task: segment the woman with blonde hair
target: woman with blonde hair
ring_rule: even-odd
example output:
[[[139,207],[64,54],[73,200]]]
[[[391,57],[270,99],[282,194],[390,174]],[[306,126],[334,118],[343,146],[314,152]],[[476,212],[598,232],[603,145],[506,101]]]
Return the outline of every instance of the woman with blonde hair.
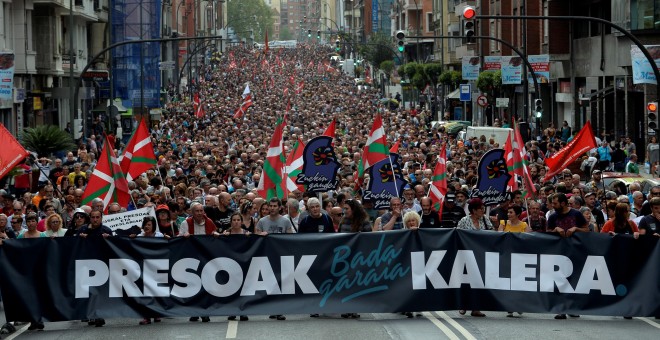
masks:
[[[419,228],[421,222],[421,218],[418,213],[413,211],[408,211],[403,217],[403,224],[405,229],[415,230]]]
[[[63,220],[60,215],[55,213],[48,216],[45,220],[46,230],[45,232],[47,236],[52,238],[57,237],[62,237],[66,235],[67,229],[63,227]]]

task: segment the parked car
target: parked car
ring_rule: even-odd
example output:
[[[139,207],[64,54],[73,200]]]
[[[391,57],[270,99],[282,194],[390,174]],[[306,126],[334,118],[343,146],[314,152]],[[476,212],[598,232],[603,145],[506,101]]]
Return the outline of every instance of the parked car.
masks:
[[[638,182],[642,183],[644,181],[644,177],[639,174],[632,173],[618,172],[603,172],[602,175],[604,185],[607,190],[623,193],[627,193],[629,185],[634,182]]]

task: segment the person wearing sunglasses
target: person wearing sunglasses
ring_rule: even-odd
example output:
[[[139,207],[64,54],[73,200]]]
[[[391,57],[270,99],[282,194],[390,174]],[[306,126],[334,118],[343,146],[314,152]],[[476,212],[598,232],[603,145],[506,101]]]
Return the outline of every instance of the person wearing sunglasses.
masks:
[[[78,232],[82,227],[87,225],[91,222],[88,214],[83,208],[77,208],[73,215],[72,221],[67,230],[64,237],[73,236],[78,236]]]

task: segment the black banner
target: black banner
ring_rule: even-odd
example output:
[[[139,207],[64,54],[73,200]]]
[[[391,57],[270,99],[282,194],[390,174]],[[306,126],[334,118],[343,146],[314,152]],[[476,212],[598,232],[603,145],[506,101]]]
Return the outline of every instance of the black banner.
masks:
[[[541,233],[519,234],[454,230],[402,231],[354,234],[296,234],[292,235],[197,237],[172,239],[116,237],[105,239],[60,238],[4,241],[0,257],[2,293],[8,321],[25,321],[43,319],[49,321],[118,317],[220,315],[254,315],[357,312],[386,312],[465,309],[473,310],[567,313],[601,315],[660,316],[660,248],[658,238],[618,236],[582,233],[567,239]]]

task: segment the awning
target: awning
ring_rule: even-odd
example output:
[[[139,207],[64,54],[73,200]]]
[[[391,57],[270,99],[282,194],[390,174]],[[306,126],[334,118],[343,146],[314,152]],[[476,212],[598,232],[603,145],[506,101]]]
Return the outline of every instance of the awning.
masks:
[[[448,94],[445,98],[448,99],[460,99],[460,89],[461,88],[457,89]]]

